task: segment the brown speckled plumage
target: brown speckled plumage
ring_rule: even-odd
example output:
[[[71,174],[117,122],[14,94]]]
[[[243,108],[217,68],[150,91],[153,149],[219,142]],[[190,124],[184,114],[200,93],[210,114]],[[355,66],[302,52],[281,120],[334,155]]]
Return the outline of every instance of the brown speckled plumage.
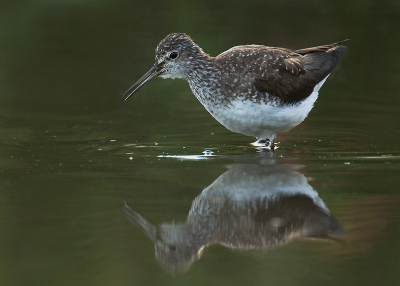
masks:
[[[208,56],[187,34],[175,33],[169,35],[159,43],[156,49],[156,62],[152,69],[127,91],[123,96],[127,99],[153,77],[158,76],[165,78],[182,78],[187,80],[194,94],[204,106],[219,122],[232,131],[273,141],[277,133],[291,129],[302,121],[311,109],[317,97],[319,88],[330,73],[337,65],[347,49],[339,43],[297,50],[257,45],[236,46],[215,57]],[[283,109],[287,110],[286,114],[281,114]]]

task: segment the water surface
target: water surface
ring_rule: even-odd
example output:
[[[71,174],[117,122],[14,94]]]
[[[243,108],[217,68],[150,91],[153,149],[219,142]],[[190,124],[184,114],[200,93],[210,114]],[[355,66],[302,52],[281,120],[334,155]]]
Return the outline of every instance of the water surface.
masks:
[[[0,28],[0,157],[0,253],[1,285],[258,285],[268,283],[274,285],[395,285],[399,283],[399,223],[400,121],[398,88],[399,74],[399,4],[393,1],[344,3],[329,1],[320,4],[310,1],[232,2],[228,5],[222,1],[187,1],[183,3],[114,1],[20,1],[2,4]],[[232,133],[216,122],[195,99],[184,81],[155,79],[127,102],[122,101],[122,93],[153,65],[155,45],[170,32],[186,32],[207,52],[214,56],[234,45],[253,43],[298,48],[329,43],[349,38],[348,51],[341,63],[322,88],[316,105],[305,122],[289,132],[278,135],[279,147],[274,154],[260,153],[250,145],[254,138]],[[202,242],[180,269],[172,268],[158,258],[154,240],[137,224],[132,224],[123,209],[125,202],[152,226],[184,226],[198,221],[196,207],[207,201],[204,196],[211,193],[209,201],[218,206],[235,198],[226,208],[210,208],[223,214],[202,222],[198,228],[214,238]],[[281,190],[294,193],[294,203],[281,194]],[[213,156],[202,156],[203,150],[212,150]],[[284,208],[273,208],[277,201]],[[228,236],[221,231],[229,226]],[[314,227],[321,220],[324,227]],[[264,241],[253,234],[263,234]],[[249,196],[257,194],[255,202]]]

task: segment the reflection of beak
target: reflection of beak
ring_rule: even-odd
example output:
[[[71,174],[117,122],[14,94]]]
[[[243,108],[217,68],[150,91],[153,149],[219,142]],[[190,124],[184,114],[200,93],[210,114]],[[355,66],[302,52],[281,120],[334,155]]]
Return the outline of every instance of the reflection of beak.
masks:
[[[161,63],[155,63],[151,69],[145,74],[133,85],[125,92],[123,96],[126,101],[129,97],[130,97],[144,85],[153,78],[157,76],[163,72],[164,62],[159,62]]]
[[[154,242],[156,241],[156,227],[151,224],[143,217],[136,212],[128,206],[126,202],[124,203],[123,209],[129,220],[134,224],[139,224],[142,228],[148,237]]]

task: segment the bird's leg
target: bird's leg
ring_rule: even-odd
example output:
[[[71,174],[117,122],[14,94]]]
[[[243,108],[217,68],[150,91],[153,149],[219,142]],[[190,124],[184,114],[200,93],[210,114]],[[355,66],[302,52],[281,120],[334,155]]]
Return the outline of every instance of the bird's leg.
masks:
[[[275,148],[275,142],[274,142],[275,140],[266,139],[265,142],[265,146],[271,150],[273,151]]]
[[[271,139],[260,139],[260,137],[257,141],[257,144],[264,145],[266,147],[272,147],[273,145],[271,141],[269,140]]]
[[[269,147],[270,143],[270,140],[268,139],[263,139],[259,138],[256,143],[260,145],[261,146]]]
[[[275,148],[274,140],[271,141],[270,139],[264,139],[258,138],[256,142],[252,143],[253,146],[259,147],[264,149],[268,149],[273,151]]]

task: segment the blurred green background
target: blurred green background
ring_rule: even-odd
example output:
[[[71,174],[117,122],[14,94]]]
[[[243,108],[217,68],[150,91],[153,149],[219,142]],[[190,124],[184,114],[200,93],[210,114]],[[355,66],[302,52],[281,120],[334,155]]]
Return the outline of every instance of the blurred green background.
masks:
[[[400,79],[400,1],[256,1],[93,1],[63,0],[12,1],[2,0],[0,7],[0,285],[225,285],[257,285],[261,284],[288,285],[395,285],[399,283],[399,184],[400,98],[398,90]],[[122,93],[153,65],[155,47],[168,33],[185,32],[210,55],[215,56],[235,45],[260,44],[298,49],[348,39],[346,55],[322,88],[315,108],[301,125],[277,138],[281,143],[276,155],[278,163],[301,164],[307,166],[301,170],[348,233],[347,245],[298,242],[268,252],[244,254],[218,246],[208,247],[203,256],[185,274],[170,277],[156,262],[152,243],[138,228],[132,227],[120,208],[125,200],[153,223],[185,220],[193,199],[217,178],[237,156],[257,153],[249,144],[255,139],[228,131],[210,116],[192,94],[186,81],[155,79],[127,102],[123,102]],[[214,154],[234,156],[201,161],[183,161],[156,157],[168,154],[200,154],[205,149],[212,149]]]

